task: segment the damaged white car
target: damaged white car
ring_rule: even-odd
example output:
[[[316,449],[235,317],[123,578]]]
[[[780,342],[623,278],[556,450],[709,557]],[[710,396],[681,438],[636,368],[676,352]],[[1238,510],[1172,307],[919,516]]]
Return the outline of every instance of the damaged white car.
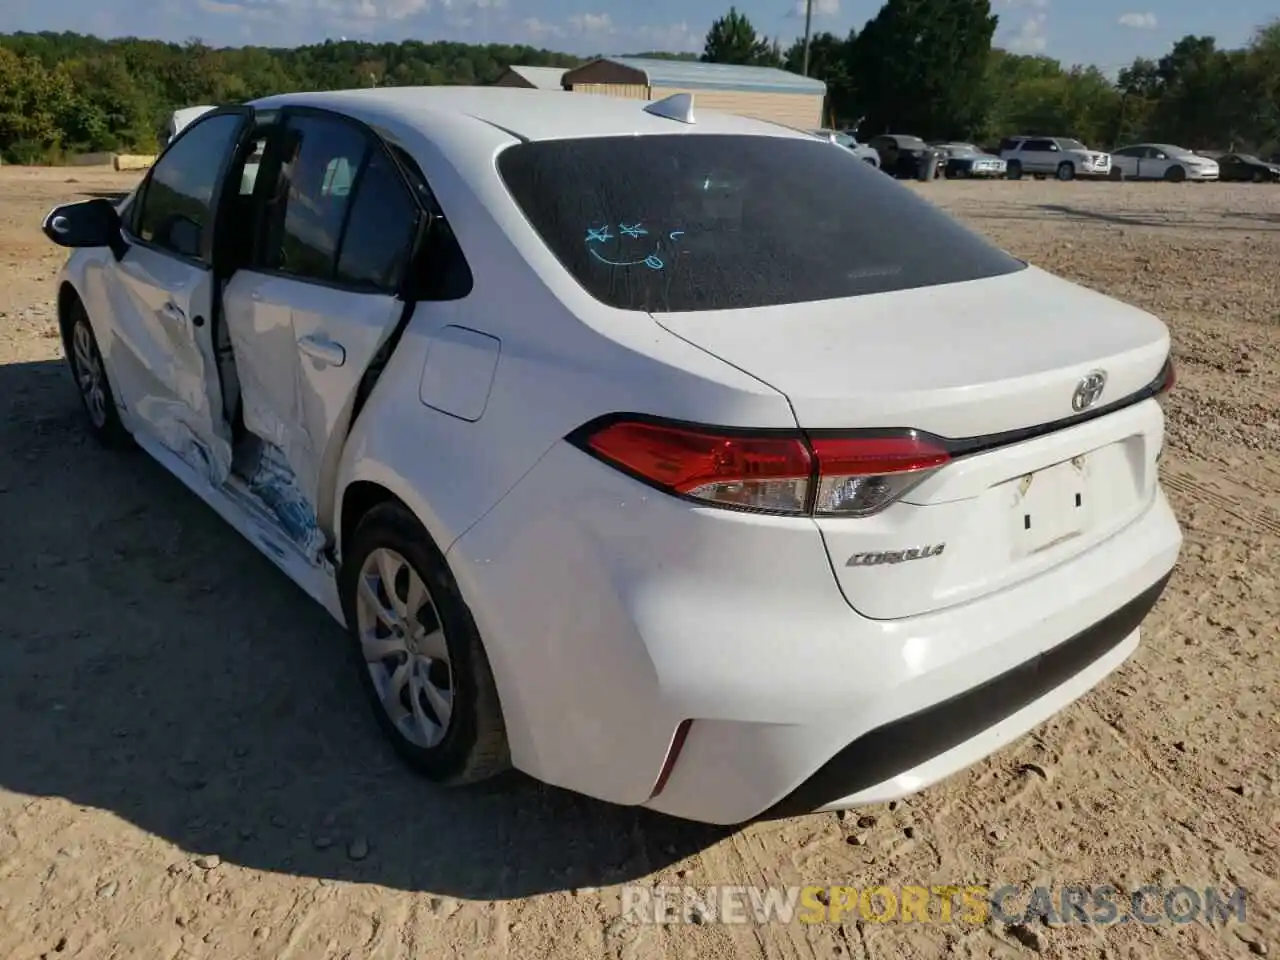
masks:
[[[1013,259],[912,192],[807,134],[745,117],[695,113],[688,94],[653,103],[502,88],[379,89],[283,96],[203,113],[180,132],[123,205],[91,200],[55,208],[43,223],[51,240],[75,249],[58,279],[57,314],[91,431],[108,446],[137,442],[346,625],[374,713],[399,753],[437,783],[473,782],[512,765],[547,782],[609,800],[719,824],[900,798],[975,762],[1070,704],[1131,655],[1180,551],[1181,533],[1157,480],[1164,422],[1159,397],[1173,382],[1168,329],[1155,317]]]

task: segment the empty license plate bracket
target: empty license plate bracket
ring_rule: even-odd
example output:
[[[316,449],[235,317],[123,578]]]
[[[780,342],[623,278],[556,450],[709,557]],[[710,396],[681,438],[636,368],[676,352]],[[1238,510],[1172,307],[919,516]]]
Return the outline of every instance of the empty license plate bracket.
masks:
[[[1081,535],[1087,527],[1091,504],[1086,487],[1082,457],[1027,474],[1014,482],[1016,495],[1011,518],[1011,535],[1020,556],[1038,553]]]

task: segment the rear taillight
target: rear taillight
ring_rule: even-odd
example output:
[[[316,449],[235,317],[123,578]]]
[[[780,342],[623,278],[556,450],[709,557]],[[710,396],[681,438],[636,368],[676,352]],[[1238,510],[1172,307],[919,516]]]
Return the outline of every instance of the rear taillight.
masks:
[[[662,489],[694,499],[744,509],[783,513],[803,513],[807,502],[813,471],[811,453],[799,436],[741,436],[712,433],[686,428],[621,420],[585,436],[585,447],[595,455]]]
[[[818,489],[813,511],[820,515],[867,516],[877,512],[902,496],[932,472],[950,460],[950,453],[912,432],[900,435],[812,439],[812,448],[819,465]]]
[[[782,432],[756,435],[620,419],[571,438],[581,449],[655,487],[702,503],[760,513],[866,517],[888,506],[951,458],[946,449],[912,432],[858,436],[807,438],[799,433]]]

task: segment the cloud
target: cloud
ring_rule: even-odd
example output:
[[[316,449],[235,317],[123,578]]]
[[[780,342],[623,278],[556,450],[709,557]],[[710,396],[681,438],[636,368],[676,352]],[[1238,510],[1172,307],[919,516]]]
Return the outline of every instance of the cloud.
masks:
[[[840,11],[840,0],[812,0],[813,4],[812,12],[814,17],[830,17],[837,16]],[[805,18],[808,0],[796,0],[795,5],[787,16],[798,18]]]
[[[1155,14],[1150,12],[1131,12],[1122,14],[1116,22],[1122,26],[1134,29],[1154,29],[1159,25]]]
[[[271,17],[271,11],[256,5],[252,6],[239,2],[222,2],[222,0],[197,0],[196,6],[203,12],[221,16],[230,16],[251,19],[264,19]]]
[[[565,29],[560,25],[544,21],[537,18],[524,18],[520,23],[521,28],[534,43],[545,41],[549,38],[555,38],[564,37]]]
[[[583,13],[572,15],[567,18],[569,27],[574,33],[596,36],[613,34],[617,32],[608,13],[600,13]]]
[[[675,52],[701,51],[705,38],[704,34],[696,32],[686,21],[675,24],[659,26],[644,25],[629,32],[638,43],[650,49]]]
[[[1046,13],[1036,13],[1028,16],[1022,21],[1016,33],[1006,43],[1007,49],[1014,53],[1025,54],[1035,54],[1042,53],[1047,46]]]

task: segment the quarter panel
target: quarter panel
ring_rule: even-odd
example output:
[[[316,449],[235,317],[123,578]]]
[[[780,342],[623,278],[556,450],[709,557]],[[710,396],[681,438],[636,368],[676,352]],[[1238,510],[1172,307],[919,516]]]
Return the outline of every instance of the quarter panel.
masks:
[[[612,337],[602,336],[545,299],[517,312],[501,293],[490,289],[459,301],[418,303],[399,343],[353,427],[339,465],[337,511],[341,511],[341,491],[358,479],[379,483],[407,502],[443,551],[503,497],[552,445],[586,422],[611,412],[634,412],[734,426],[795,427],[789,404],[780,393],[662,330],[645,315],[629,315],[629,328]],[[482,417],[473,422],[433,409],[421,401],[432,338],[445,326],[463,327],[501,339],[501,352]]]

